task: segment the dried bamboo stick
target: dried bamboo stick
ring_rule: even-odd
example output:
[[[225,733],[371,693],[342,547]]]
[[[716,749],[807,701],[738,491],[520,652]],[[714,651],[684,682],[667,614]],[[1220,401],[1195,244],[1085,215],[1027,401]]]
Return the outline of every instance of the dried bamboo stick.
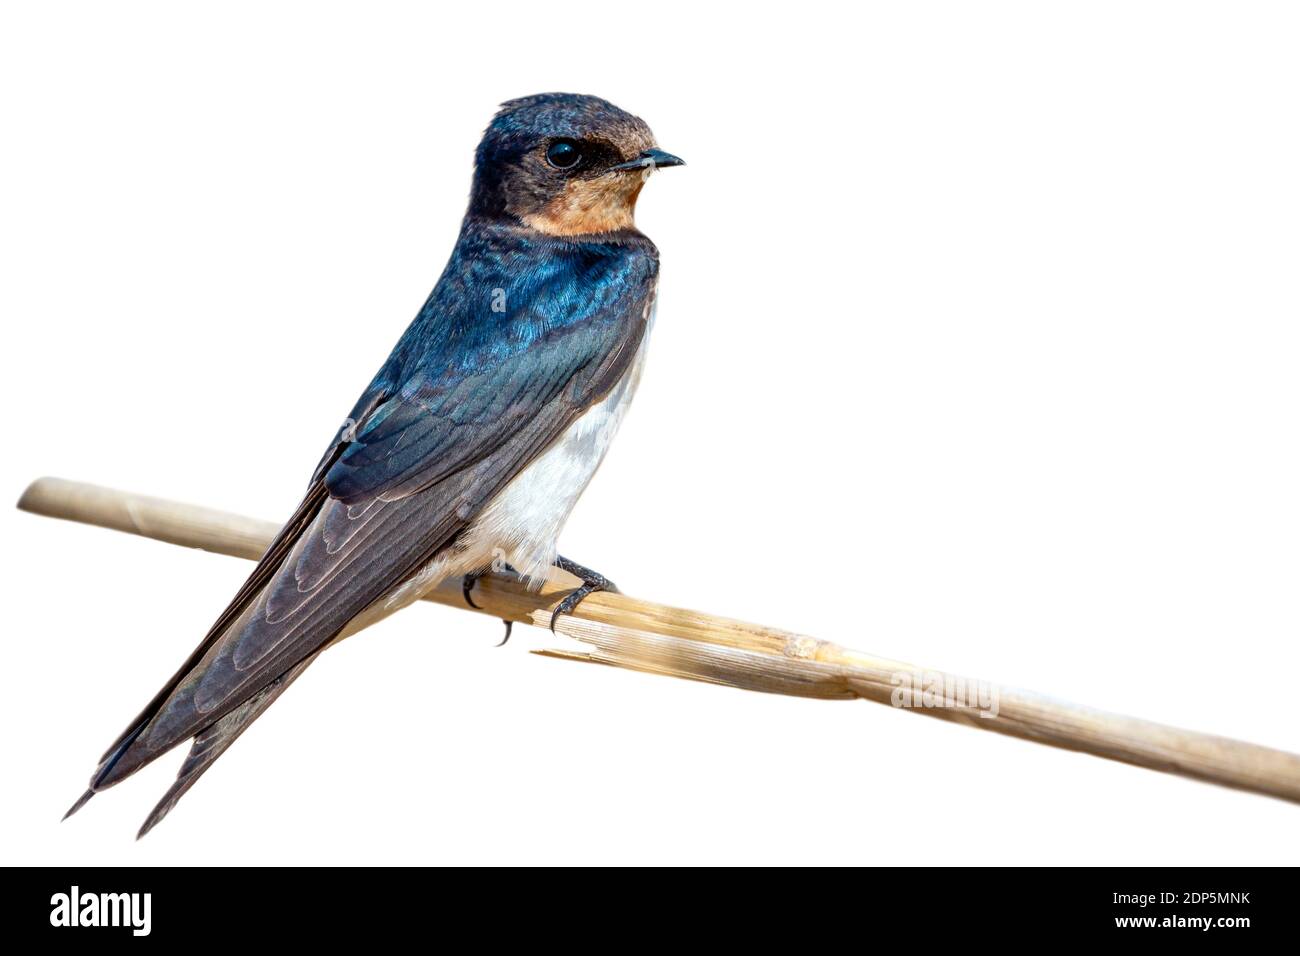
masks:
[[[584,644],[586,650],[544,650],[536,653],[767,692],[830,699],[864,699],[893,704],[983,729],[1300,802],[1300,755],[1064,703],[1033,693],[969,680],[776,629],[669,607],[623,595],[598,593],[585,600],[574,616],[559,619],[557,631]],[[277,525],[207,508],[54,478],[41,478],[29,485],[17,507],[28,512],[110,528],[185,546],[252,559],[258,558],[277,530]],[[558,571],[540,593],[531,593],[510,577],[484,577],[473,595],[486,615],[545,626],[556,598],[575,582]],[[446,582],[426,598],[465,610],[458,582]],[[343,636],[356,632],[387,614],[381,609],[354,623]]]

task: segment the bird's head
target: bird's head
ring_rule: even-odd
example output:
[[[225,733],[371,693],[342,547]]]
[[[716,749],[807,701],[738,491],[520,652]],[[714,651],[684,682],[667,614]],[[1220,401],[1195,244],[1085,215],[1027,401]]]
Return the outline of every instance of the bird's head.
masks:
[[[658,167],[684,165],[682,160],[658,148],[651,130],[642,120],[595,96],[553,93],[506,101],[488,127],[477,150],[469,214],[489,218],[512,218],[537,231],[560,236],[595,234],[633,228],[634,205],[648,174]]]

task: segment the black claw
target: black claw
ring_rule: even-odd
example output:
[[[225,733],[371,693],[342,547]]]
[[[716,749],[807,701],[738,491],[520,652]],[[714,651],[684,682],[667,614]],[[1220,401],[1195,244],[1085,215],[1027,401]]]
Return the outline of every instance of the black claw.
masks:
[[[554,566],[579,578],[582,582],[581,586],[566,595],[553,611],[550,620],[550,629],[554,633],[556,622],[561,615],[571,614],[586,597],[598,591],[619,593],[617,586],[607,578],[600,574],[561,556],[557,556]],[[472,598],[472,591],[478,581],[486,572],[465,574],[462,578],[462,594],[466,602],[471,608],[483,610]],[[513,621],[502,619],[506,627],[506,634],[497,646],[504,646],[511,637]],[[502,566],[503,570],[518,574],[509,564]]]
[[[612,581],[600,574],[561,556],[557,556],[555,566],[577,577],[583,582],[581,586],[568,594],[553,611],[550,621],[550,628],[554,633],[556,622],[561,615],[571,613],[589,595],[598,591],[620,593]]]
[[[479,610],[483,609],[480,605],[476,604],[472,598],[471,593],[479,580],[488,572],[465,574],[462,578],[462,595],[467,604],[472,608]],[[499,647],[503,646],[509,641],[512,631],[513,621],[506,619],[502,619],[506,628],[504,638],[495,646]],[[504,568],[514,574],[514,568],[504,564]]]
[[[473,609],[483,609],[473,601],[471,594],[481,575],[477,574],[465,574],[462,579],[462,592],[465,602]]]
[[[589,584],[585,584],[568,594],[554,610],[550,620],[550,628],[553,633],[558,617],[564,614],[571,614],[576,607],[590,594],[603,589]]]

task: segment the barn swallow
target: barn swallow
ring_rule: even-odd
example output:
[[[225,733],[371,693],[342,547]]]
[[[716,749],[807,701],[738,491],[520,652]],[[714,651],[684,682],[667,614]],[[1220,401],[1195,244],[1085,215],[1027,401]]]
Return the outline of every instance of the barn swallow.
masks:
[[[556,564],[583,581],[554,611],[569,613],[589,592],[612,587],[603,576],[557,556],[557,538],[571,510],[601,462],[638,386],[654,313],[658,268],[658,249],[634,224],[635,203],[651,171],[683,162],[660,148],[644,121],[594,96],[551,93],[507,101],[492,120],[477,147],[470,199],[455,248],[433,291],[330,442],[300,503],[237,594],[190,657],[106,752],[73,811],[184,741],[193,744],[176,780],[139,831],[147,834],[230,745],[349,626],[363,625],[369,612],[408,604],[446,579],[465,578],[467,597],[476,577],[502,561],[538,588]],[[296,411],[268,409],[264,427],[278,427]]]

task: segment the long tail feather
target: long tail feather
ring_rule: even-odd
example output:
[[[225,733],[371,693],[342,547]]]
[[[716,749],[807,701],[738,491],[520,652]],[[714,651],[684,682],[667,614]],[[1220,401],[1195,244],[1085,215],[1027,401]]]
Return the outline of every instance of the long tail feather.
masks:
[[[95,795],[96,791],[92,789],[87,789],[69,809],[63,815],[62,820],[66,820],[87,804],[91,798]]]
[[[175,781],[149,815],[136,836],[139,840],[162,821],[203,774],[319,655],[312,655],[276,680],[256,695],[197,735]]]

